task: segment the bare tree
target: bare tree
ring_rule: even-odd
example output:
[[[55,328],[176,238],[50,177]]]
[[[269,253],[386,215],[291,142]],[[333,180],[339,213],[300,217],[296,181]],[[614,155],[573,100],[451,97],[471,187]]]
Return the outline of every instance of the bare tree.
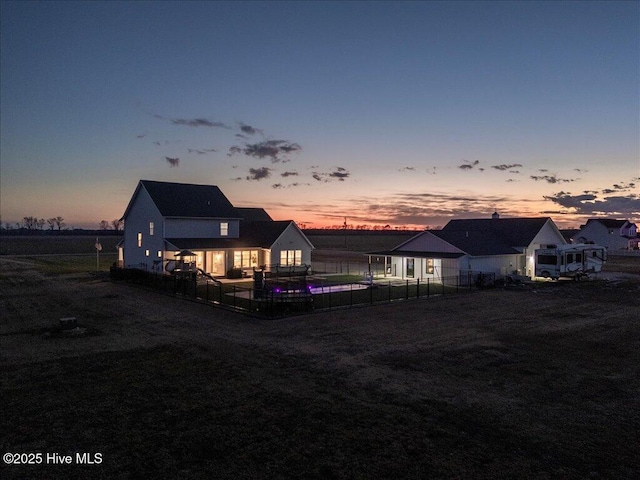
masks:
[[[30,231],[36,228],[37,218],[32,216],[27,216],[29,217],[23,217],[23,227]]]
[[[114,230],[117,232],[121,230],[123,223],[122,219],[116,219],[112,220],[111,224]]]
[[[64,219],[63,217],[59,216],[58,216],[54,218],[54,221],[56,225],[58,230],[60,231],[63,226],[65,226]]]
[[[104,220],[102,220],[99,225],[100,229],[103,230],[108,230],[110,225],[110,224],[108,221]]]
[[[49,226],[49,229],[53,231],[55,226],[55,218],[50,218],[46,220]]]

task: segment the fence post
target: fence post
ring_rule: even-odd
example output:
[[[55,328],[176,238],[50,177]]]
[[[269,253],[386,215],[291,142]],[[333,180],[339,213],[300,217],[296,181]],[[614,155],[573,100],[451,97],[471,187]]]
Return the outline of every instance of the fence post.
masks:
[[[233,285],[233,303],[234,309],[236,306],[236,285]]]
[[[442,294],[444,297],[445,291],[445,277],[442,277]]]
[[[459,276],[456,276],[456,293],[460,292],[459,291],[460,276],[459,278]]]
[[[406,299],[409,299],[409,280],[407,279],[406,281],[405,296]]]
[[[350,306],[353,306],[353,284],[350,284]]]
[[[370,304],[373,305],[373,283],[371,283],[368,288],[370,293],[369,292],[370,300]]]
[[[430,294],[430,280],[431,279],[427,278],[427,298],[429,298]]]
[[[416,298],[419,298],[420,296],[420,280],[418,277],[417,282],[417,294]]]
[[[388,302],[391,303],[391,283],[392,282],[388,281]]]

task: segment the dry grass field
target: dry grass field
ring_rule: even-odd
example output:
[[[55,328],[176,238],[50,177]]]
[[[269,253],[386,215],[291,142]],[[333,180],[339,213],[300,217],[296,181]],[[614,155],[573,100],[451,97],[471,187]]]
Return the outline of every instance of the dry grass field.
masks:
[[[551,282],[520,290],[491,290],[273,320],[262,320],[120,284],[87,273],[53,274],[31,258],[0,257],[0,396],[2,403],[0,442],[2,452],[43,454],[40,465],[0,465],[1,479],[126,479],[133,478],[230,479],[283,478],[352,479],[356,478],[463,479],[636,479],[640,473],[640,272],[636,257],[609,263],[609,268],[627,275],[585,282]],[[62,317],[76,317],[80,330],[64,335],[56,326]],[[75,465],[76,453],[102,454],[100,465]],[[47,464],[46,454],[72,455],[73,465]]]

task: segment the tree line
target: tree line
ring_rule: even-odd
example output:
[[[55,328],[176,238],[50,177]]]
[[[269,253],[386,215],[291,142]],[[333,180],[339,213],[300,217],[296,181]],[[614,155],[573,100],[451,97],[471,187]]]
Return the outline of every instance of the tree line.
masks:
[[[14,230],[41,231],[45,231],[45,225],[47,226],[46,230],[55,231],[53,230],[62,231],[66,225],[63,217],[59,216],[46,219],[40,218],[33,216],[24,216],[21,222],[17,222],[14,224],[6,222],[2,228],[5,230]],[[98,223],[99,230],[113,230],[117,232],[121,231],[123,227],[123,221],[120,219],[115,219],[110,221],[103,220]],[[0,226],[3,224],[0,221]]]

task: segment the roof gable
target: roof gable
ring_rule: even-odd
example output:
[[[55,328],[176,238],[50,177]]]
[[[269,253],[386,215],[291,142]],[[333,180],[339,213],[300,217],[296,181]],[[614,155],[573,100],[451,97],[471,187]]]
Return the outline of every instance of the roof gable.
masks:
[[[623,227],[627,222],[627,220],[610,219],[605,218],[601,219],[588,219],[586,225],[596,222],[601,224],[607,228],[615,229],[619,229]]]
[[[441,238],[471,255],[477,256],[484,255],[501,255],[521,253],[521,248],[529,246],[540,231],[551,218],[545,217],[540,218],[472,219],[451,220],[442,230],[432,232]]]
[[[217,186],[188,184],[143,180],[139,183],[149,194],[162,216],[167,217],[216,218],[240,219],[242,216],[221,191]]]
[[[262,208],[236,207],[235,207],[242,217],[243,222],[260,221],[271,221],[273,220],[267,212]]]

